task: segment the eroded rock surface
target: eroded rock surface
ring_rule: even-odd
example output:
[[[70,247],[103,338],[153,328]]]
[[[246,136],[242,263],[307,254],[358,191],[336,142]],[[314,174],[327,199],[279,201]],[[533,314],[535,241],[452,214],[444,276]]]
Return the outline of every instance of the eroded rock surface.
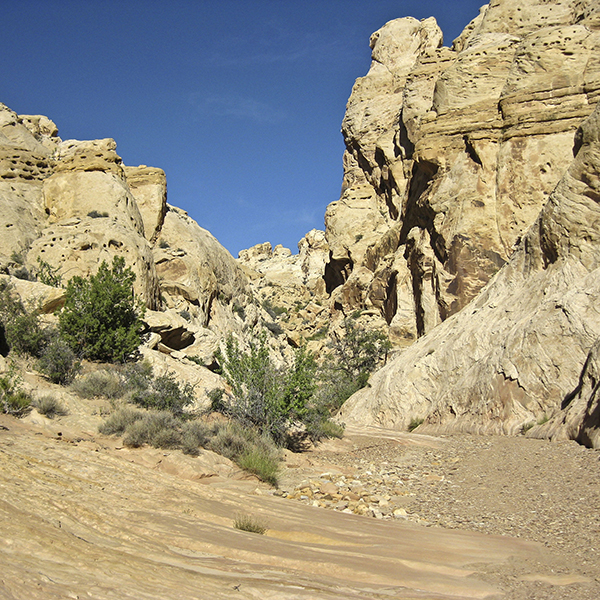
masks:
[[[468,307],[444,322],[399,355],[371,379],[371,386],[354,395],[343,408],[342,418],[350,422],[371,423],[405,429],[413,419],[425,419],[421,431],[464,431],[513,434],[529,423],[544,420],[564,408],[572,406],[561,434],[597,445],[597,438],[588,428],[599,426],[594,401],[595,387],[586,383],[578,386],[580,375],[590,350],[600,336],[600,320],[598,316],[600,241],[597,224],[600,219],[600,107],[597,107],[574,136],[576,157],[545,205],[536,222],[524,237],[507,264]],[[594,356],[592,352],[582,382],[592,377]],[[580,400],[568,399],[576,389],[587,389],[587,396]],[[589,402],[590,414],[577,408]]]

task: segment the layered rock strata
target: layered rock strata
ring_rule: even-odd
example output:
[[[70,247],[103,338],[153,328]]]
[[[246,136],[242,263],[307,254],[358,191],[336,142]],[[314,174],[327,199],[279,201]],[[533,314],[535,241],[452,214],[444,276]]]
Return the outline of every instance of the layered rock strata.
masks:
[[[516,434],[529,424],[553,418],[545,432],[555,437],[572,437],[590,445],[598,446],[598,418],[595,370],[600,321],[597,305],[600,287],[600,105],[578,130],[574,144],[575,159],[509,261],[469,306],[444,322],[399,355],[371,379],[370,386],[354,395],[343,408],[342,418],[349,422],[372,423],[395,428],[407,428],[412,421],[425,420],[418,430],[440,432],[461,431]]]
[[[527,7],[511,0],[497,0],[485,6],[450,48],[442,47],[442,35],[434,20],[397,19],[371,36],[372,65],[368,75],[357,80],[350,97],[342,129],[346,143],[343,190],[340,200],[327,207],[326,230],[331,256],[325,278],[336,309],[346,314],[357,309],[378,310],[396,345],[407,345],[467,305],[510,257],[522,235],[528,230],[571,160],[573,135],[582,120],[591,113],[600,93],[598,10],[593,2],[529,2]]]

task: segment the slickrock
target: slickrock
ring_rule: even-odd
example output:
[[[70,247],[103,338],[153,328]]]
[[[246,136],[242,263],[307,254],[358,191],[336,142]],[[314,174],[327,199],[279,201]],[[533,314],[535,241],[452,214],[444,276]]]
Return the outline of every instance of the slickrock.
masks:
[[[93,423],[101,418],[89,414],[87,424],[81,419],[86,411],[83,400],[77,406],[68,404],[72,415],[52,420],[36,415],[20,421],[0,415],[0,502],[2,574],[0,592],[7,599],[64,597],[194,599],[245,597],[294,598],[430,598],[440,600],[490,597],[507,589],[503,581],[483,581],[494,568],[515,581],[522,573],[534,577],[550,575],[538,562],[548,555],[541,544],[502,536],[486,536],[473,532],[426,528],[399,521],[385,521],[318,509],[275,496],[267,486],[239,478],[239,471],[203,452],[197,459],[174,452],[149,449],[125,450],[112,439],[95,433]],[[267,522],[268,530],[265,537],[235,529],[232,524],[239,513]]]

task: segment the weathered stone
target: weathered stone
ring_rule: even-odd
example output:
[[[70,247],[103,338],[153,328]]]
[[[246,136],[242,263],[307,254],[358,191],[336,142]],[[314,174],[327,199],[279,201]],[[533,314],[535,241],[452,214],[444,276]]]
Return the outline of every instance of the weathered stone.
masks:
[[[407,428],[412,418],[426,418],[419,431],[428,432],[460,431],[516,434],[527,423],[559,411],[563,402],[576,388],[589,350],[600,336],[600,320],[595,306],[599,294],[600,238],[596,225],[600,219],[600,106],[582,125],[575,138],[576,157],[544,207],[537,221],[520,243],[508,263],[467,307],[441,324],[399,355],[371,379],[369,388],[360,391],[343,406],[341,418],[346,422],[372,423],[400,429]],[[594,406],[594,397],[585,395],[573,405],[572,413],[559,416],[549,434],[573,435],[597,444],[585,406]]]

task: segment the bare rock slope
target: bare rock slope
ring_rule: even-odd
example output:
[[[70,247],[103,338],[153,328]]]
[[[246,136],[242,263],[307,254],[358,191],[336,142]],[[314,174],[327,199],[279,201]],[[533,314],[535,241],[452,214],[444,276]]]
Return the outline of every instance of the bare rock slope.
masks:
[[[569,436],[594,445],[598,443],[597,434],[580,433],[580,428],[598,427],[595,373],[596,350],[586,357],[600,335],[600,322],[597,301],[599,296],[600,222],[600,106],[578,129],[575,144],[576,157],[549,200],[507,264],[468,307],[443,323],[402,353],[372,378],[370,387],[357,393],[343,409],[343,418],[352,422],[374,422],[385,426],[405,428],[412,419],[425,419],[423,430],[516,433],[525,425],[550,417],[562,409],[561,424],[552,429],[552,436]],[[577,399],[584,389],[588,390],[587,397]],[[578,380],[587,359],[586,373]],[[585,404],[574,410],[574,401]]]

